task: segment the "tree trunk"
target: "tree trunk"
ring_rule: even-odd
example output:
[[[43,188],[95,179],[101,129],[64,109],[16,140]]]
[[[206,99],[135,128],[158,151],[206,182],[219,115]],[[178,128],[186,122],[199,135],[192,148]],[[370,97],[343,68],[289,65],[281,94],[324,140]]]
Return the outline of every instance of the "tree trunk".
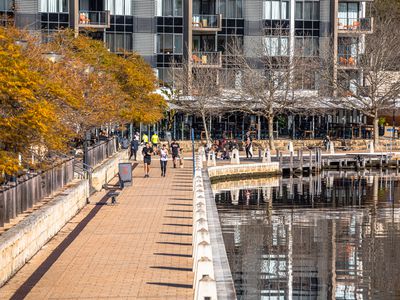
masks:
[[[379,120],[378,115],[379,114],[375,113],[373,121],[373,126],[374,126],[373,131],[373,135],[374,147],[376,151],[379,145]]]
[[[202,113],[202,119],[205,132],[206,136],[206,143],[208,146],[211,141],[209,136],[209,132],[207,126],[206,118],[204,113]]]
[[[274,140],[273,123],[273,118],[274,117],[270,116],[268,118],[267,116],[268,124],[269,141],[269,144],[270,150],[275,150]]]

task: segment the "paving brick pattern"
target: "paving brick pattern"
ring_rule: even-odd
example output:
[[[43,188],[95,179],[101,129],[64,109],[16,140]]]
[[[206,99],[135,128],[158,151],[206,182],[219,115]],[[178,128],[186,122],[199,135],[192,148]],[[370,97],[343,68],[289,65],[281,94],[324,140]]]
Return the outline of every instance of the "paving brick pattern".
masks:
[[[153,299],[193,299],[192,281],[193,281],[191,252],[192,212],[192,170],[189,162],[185,168],[172,169],[170,161],[165,179],[160,176],[159,162],[154,160],[149,178],[143,178],[143,167],[141,163],[134,171],[134,185],[124,189],[118,198],[118,204],[114,206],[96,204],[105,202],[104,192],[96,194],[88,205],[74,218],[25,266],[0,290],[0,299],[39,299],[136,299],[140,298]]]

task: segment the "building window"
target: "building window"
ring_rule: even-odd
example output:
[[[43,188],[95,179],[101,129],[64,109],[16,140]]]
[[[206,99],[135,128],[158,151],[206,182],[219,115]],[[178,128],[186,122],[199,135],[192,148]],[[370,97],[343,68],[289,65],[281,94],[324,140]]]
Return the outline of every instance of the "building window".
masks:
[[[306,36],[304,37],[296,37],[295,40],[295,53],[302,56],[306,57],[313,56],[317,56],[318,54],[319,45],[319,41],[317,37],[312,37]]]
[[[238,18],[242,18],[242,0],[220,0],[219,3],[219,13],[223,15],[224,18],[232,18],[230,19]]]
[[[345,2],[343,3],[339,3],[338,14],[338,24],[340,29],[347,28],[347,26],[352,26],[354,22],[357,22],[359,17],[359,7],[358,3],[349,3]]]
[[[182,1],[184,0],[157,0],[156,3],[157,16],[182,16],[183,14],[183,6]]]
[[[110,51],[115,53],[132,52],[133,48],[133,38],[131,33],[113,33],[107,32],[106,35],[106,42],[107,46]]]
[[[130,0],[106,0],[106,10],[110,11],[111,16],[112,15],[133,15],[132,7],[131,3],[133,2]]]
[[[13,0],[0,0],[0,11],[11,11],[13,8]]]
[[[264,1],[263,4],[263,19],[266,20],[270,19],[272,20],[289,19],[289,2],[285,1]]]
[[[289,53],[289,48],[288,37],[269,36],[271,37],[265,37],[264,45],[265,49],[265,54],[269,56],[287,56]]]
[[[319,2],[313,1],[296,1],[295,14],[295,19],[298,20],[319,20]]]
[[[183,52],[183,35],[181,34],[158,34],[157,37],[157,53],[170,54],[182,54]]]
[[[52,12],[57,13],[68,12],[68,0],[41,0],[40,3],[40,12]]]

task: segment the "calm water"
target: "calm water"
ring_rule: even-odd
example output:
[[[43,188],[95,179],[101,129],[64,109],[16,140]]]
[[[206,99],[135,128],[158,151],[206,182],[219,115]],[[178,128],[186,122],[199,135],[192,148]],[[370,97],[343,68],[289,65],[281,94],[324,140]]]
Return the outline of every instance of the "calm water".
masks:
[[[237,293],[239,299],[400,299],[400,176],[385,174],[370,176],[345,173],[307,178],[282,178],[270,179],[265,182],[245,182],[233,184],[212,185],[218,208],[227,252]]]

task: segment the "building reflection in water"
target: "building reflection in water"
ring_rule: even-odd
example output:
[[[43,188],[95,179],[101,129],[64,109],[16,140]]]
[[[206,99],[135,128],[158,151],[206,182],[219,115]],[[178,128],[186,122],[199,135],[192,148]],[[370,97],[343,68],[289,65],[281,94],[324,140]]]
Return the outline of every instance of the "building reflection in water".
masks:
[[[215,191],[215,196],[220,216],[224,239],[239,300],[241,299],[400,299],[400,178],[392,174],[369,176],[342,173],[334,175],[324,174],[307,178],[280,178],[276,180],[277,184],[268,184],[258,188],[237,185],[228,191]]]

